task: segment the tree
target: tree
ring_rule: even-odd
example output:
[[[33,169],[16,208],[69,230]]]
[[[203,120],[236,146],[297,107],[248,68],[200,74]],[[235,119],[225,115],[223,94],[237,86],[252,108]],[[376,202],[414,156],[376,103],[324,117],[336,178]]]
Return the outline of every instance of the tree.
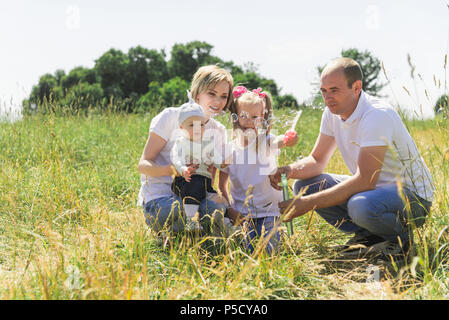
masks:
[[[217,57],[212,55],[213,46],[205,42],[193,41],[185,44],[175,44],[172,48],[170,57],[168,61],[164,50],[150,50],[139,46],[129,49],[126,54],[120,50],[112,48],[95,60],[94,68],[77,67],[71,70],[67,74],[62,70],[57,70],[54,75],[46,74],[41,77],[38,84],[34,86],[29,98],[23,101],[24,109],[28,108],[31,114],[35,110],[34,106],[49,101],[76,109],[85,109],[96,104],[101,107],[107,103],[113,103],[116,110],[131,112],[136,110],[145,111],[150,107],[157,108],[179,105],[187,101],[186,92],[194,74],[201,66],[214,64],[226,69],[233,75],[235,85],[242,84],[251,89],[261,87],[272,94],[276,106],[288,105],[296,108],[298,104],[293,96],[280,96],[280,90],[274,80],[261,76],[256,65],[250,62],[240,66],[231,61],[224,61]]]
[[[66,75],[62,76],[60,81],[60,85],[62,88],[64,93],[68,92],[72,87],[81,83],[86,83],[91,85],[97,83],[101,83],[101,78],[98,74],[97,69],[91,69],[79,66],[73,69]]]
[[[442,95],[437,101],[434,108],[435,114],[448,113],[449,111],[449,96],[447,95]]]
[[[128,56],[120,50],[115,49],[111,49],[98,58],[95,62],[95,66],[94,68],[98,73],[101,78],[101,86],[107,98],[125,98],[125,92],[124,88],[126,84],[125,75],[127,71],[128,60]]]
[[[39,78],[39,83],[33,87],[30,96],[29,102],[37,104],[45,102],[51,100],[59,100],[62,96],[62,91],[60,87],[58,87],[58,81],[56,77],[50,74],[45,74]]]
[[[219,58],[212,56],[211,53],[213,46],[205,42],[194,41],[186,44],[176,44],[172,47],[170,59],[168,63],[168,68],[170,76],[173,78],[177,76],[186,81],[191,81],[194,74],[198,68],[205,65],[214,64],[222,62]]]
[[[79,82],[68,90],[65,97],[62,101],[64,105],[74,109],[75,110],[79,110],[86,109],[90,107],[94,107],[98,105],[101,101],[103,97],[103,90],[100,83],[96,83],[90,84],[86,82]]]
[[[283,96],[278,96],[276,99],[276,104],[278,108],[284,108],[299,109],[299,105],[295,97],[291,95],[281,95]]]
[[[255,89],[261,87],[264,91],[268,91],[272,96],[278,96],[279,92],[277,85],[274,80],[261,77],[258,73],[254,72],[247,72],[233,75],[234,83],[239,85],[243,85],[249,89]]]
[[[258,70],[258,66],[253,63],[249,62],[242,67],[235,66],[231,63],[227,63],[228,67],[232,70],[235,85],[243,85],[251,90],[260,87],[265,91],[269,92],[272,95],[275,108],[280,108],[287,107],[297,109],[300,107],[296,99],[293,95],[281,95],[280,92],[281,91],[276,83],[273,79],[269,79],[261,76]]]
[[[349,48],[351,49],[341,50],[341,57],[351,58],[359,63],[363,73],[363,90],[369,94],[376,96],[378,96],[381,89],[385,87],[386,83],[381,82],[378,78],[378,76],[381,70],[381,63],[379,59],[375,57],[367,50],[362,52],[355,48]],[[320,76],[324,68],[324,66],[320,66],[317,68]]]
[[[148,86],[150,82],[157,82],[162,83],[168,80],[168,75],[167,64],[165,60],[165,55],[162,51],[161,53],[155,50],[149,50],[139,46],[129,49],[126,69],[127,71],[125,76],[126,80],[125,84],[124,93],[127,97],[132,93],[136,93],[139,95],[145,94],[148,90]]]
[[[147,92],[149,83],[153,81],[164,83],[168,78],[167,63],[165,60],[165,53],[154,50],[149,50],[140,46],[129,49],[127,55],[120,50],[111,49],[96,60],[95,69],[101,78],[101,84],[105,95],[109,98],[113,97],[119,100],[129,99],[137,95],[139,97]]]
[[[239,67],[237,68],[234,67],[233,73],[234,83],[237,85],[243,85],[251,90],[260,87],[265,91],[269,92],[273,97],[279,96],[279,90],[277,85],[274,80],[265,78],[259,74],[258,67],[257,65],[251,62],[246,62],[242,68]]]
[[[162,85],[157,82],[151,82],[148,88],[148,92],[138,100],[136,109],[141,112],[145,112],[151,109],[161,109],[167,107],[178,106],[188,101],[187,92],[186,92],[189,88],[189,82],[184,80],[179,77],[175,77],[164,83]]]
[[[57,69],[55,73],[55,77],[59,86],[61,86],[62,79],[65,75],[65,71],[61,69]]]

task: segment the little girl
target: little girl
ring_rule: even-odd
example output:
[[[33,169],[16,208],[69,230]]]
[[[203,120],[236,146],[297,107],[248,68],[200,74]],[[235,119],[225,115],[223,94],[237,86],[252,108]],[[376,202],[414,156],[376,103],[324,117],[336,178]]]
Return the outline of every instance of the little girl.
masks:
[[[245,87],[239,86],[233,90],[234,104],[231,108],[233,120],[233,133],[235,138],[232,142],[233,152],[232,164],[220,171],[219,189],[230,205],[227,211],[229,218],[237,223],[244,219],[247,230],[244,243],[250,252],[254,251],[255,238],[259,236],[268,239],[265,249],[268,254],[272,253],[278,246],[280,239],[279,231],[274,228],[280,215],[278,203],[283,201],[282,192],[275,189],[270,185],[269,175],[276,171],[276,160],[280,148],[295,145],[298,140],[296,133],[284,142],[285,135],[277,136],[270,134],[273,113],[271,95],[260,88],[249,92]],[[229,179],[232,199],[230,202],[227,188]]]

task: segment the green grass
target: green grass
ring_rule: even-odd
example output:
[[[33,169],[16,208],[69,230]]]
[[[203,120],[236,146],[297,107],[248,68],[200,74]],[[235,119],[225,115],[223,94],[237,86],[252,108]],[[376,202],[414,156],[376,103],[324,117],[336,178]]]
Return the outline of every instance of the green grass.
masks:
[[[152,115],[129,115],[107,112],[103,115],[75,115],[62,117],[52,113],[45,116],[26,117],[20,122],[0,124],[0,299],[379,299],[447,299],[449,290],[449,266],[447,261],[449,194],[449,175],[448,120],[441,119],[406,123],[433,175],[437,189],[434,203],[427,224],[417,232],[417,253],[411,264],[399,266],[392,264],[379,266],[381,282],[368,282],[373,261],[336,261],[329,246],[346,241],[347,237],[336,231],[315,214],[308,214],[294,221],[295,233],[276,256],[248,255],[233,241],[209,239],[195,242],[186,237],[179,237],[164,249],[145,224],[143,214],[136,201],[140,183],[137,164],[146,140]],[[319,130],[321,111],[305,110],[296,128],[301,140],[295,148],[283,150],[279,160],[280,165],[294,161],[298,156],[306,156],[312,148]],[[348,173],[340,156],[337,152],[326,171],[337,173]],[[287,128],[284,119],[292,117],[284,110],[276,113],[278,120],[274,128],[280,133]]]

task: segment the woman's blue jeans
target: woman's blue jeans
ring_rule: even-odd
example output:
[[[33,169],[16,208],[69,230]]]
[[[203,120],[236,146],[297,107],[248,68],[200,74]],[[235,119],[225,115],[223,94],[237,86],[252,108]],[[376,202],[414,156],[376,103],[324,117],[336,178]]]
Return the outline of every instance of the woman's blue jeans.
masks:
[[[156,232],[160,231],[164,228],[173,232],[180,232],[184,230],[185,223],[185,219],[182,200],[176,195],[170,195],[172,196],[163,197],[151,200],[144,205],[144,212],[146,224]],[[226,208],[224,204],[219,204],[206,198],[200,203],[199,210],[199,215],[200,221],[205,230],[220,231],[224,231],[224,226],[223,221]]]
[[[326,221],[340,230],[348,234],[355,233],[361,236],[367,236],[371,234],[379,236],[389,241],[398,241],[398,237],[402,242],[409,241],[413,241],[413,228],[422,226],[425,222],[426,216],[429,211],[432,204],[425,200],[406,188],[403,188],[403,193],[402,198],[399,193],[397,185],[394,184],[359,193],[351,197],[346,203],[332,207],[319,209],[315,211]],[[331,187],[350,177],[343,175],[324,174],[307,180],[297,180],[294,185],[294,193],[298,194],[303,188],[308,187],[304,195],[312,194]],[[407,199],[405,203],[403,199]]]

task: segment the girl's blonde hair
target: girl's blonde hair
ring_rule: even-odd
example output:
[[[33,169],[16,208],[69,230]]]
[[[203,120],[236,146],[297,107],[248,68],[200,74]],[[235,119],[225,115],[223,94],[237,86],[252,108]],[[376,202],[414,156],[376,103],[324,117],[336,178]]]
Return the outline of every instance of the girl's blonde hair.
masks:
[[[225,111],[228,110],[233,103],[233,98],[232,94],[233,86],[233,79],[231,74],[226,70],[215,65],[207,65],[209,66],[204,66],[198,69],[193,78],[190,91],[193,99],[196,100],[199,94],[207,90],[216,86],[219,82],[224,81],[228,83],[229,87],[228,97],[227,102],[223,110]]]
[[[259,93],[252,91],[247,91],[234,99],[234,103],[230,106],[231,115],[235,115],[239,116],[238,114],[239,104],[243,103],[256,104],[262,102],[264,106],[264,112],[263,119],[264,117],[263,127],[268,135],[272,127],[273,108],[272,103],[272,95],[268,92],[262,92],[266,96],[261,97]],[[233,121],[233,130],[240,128],[239,122],[236,118],[237,121]]]

